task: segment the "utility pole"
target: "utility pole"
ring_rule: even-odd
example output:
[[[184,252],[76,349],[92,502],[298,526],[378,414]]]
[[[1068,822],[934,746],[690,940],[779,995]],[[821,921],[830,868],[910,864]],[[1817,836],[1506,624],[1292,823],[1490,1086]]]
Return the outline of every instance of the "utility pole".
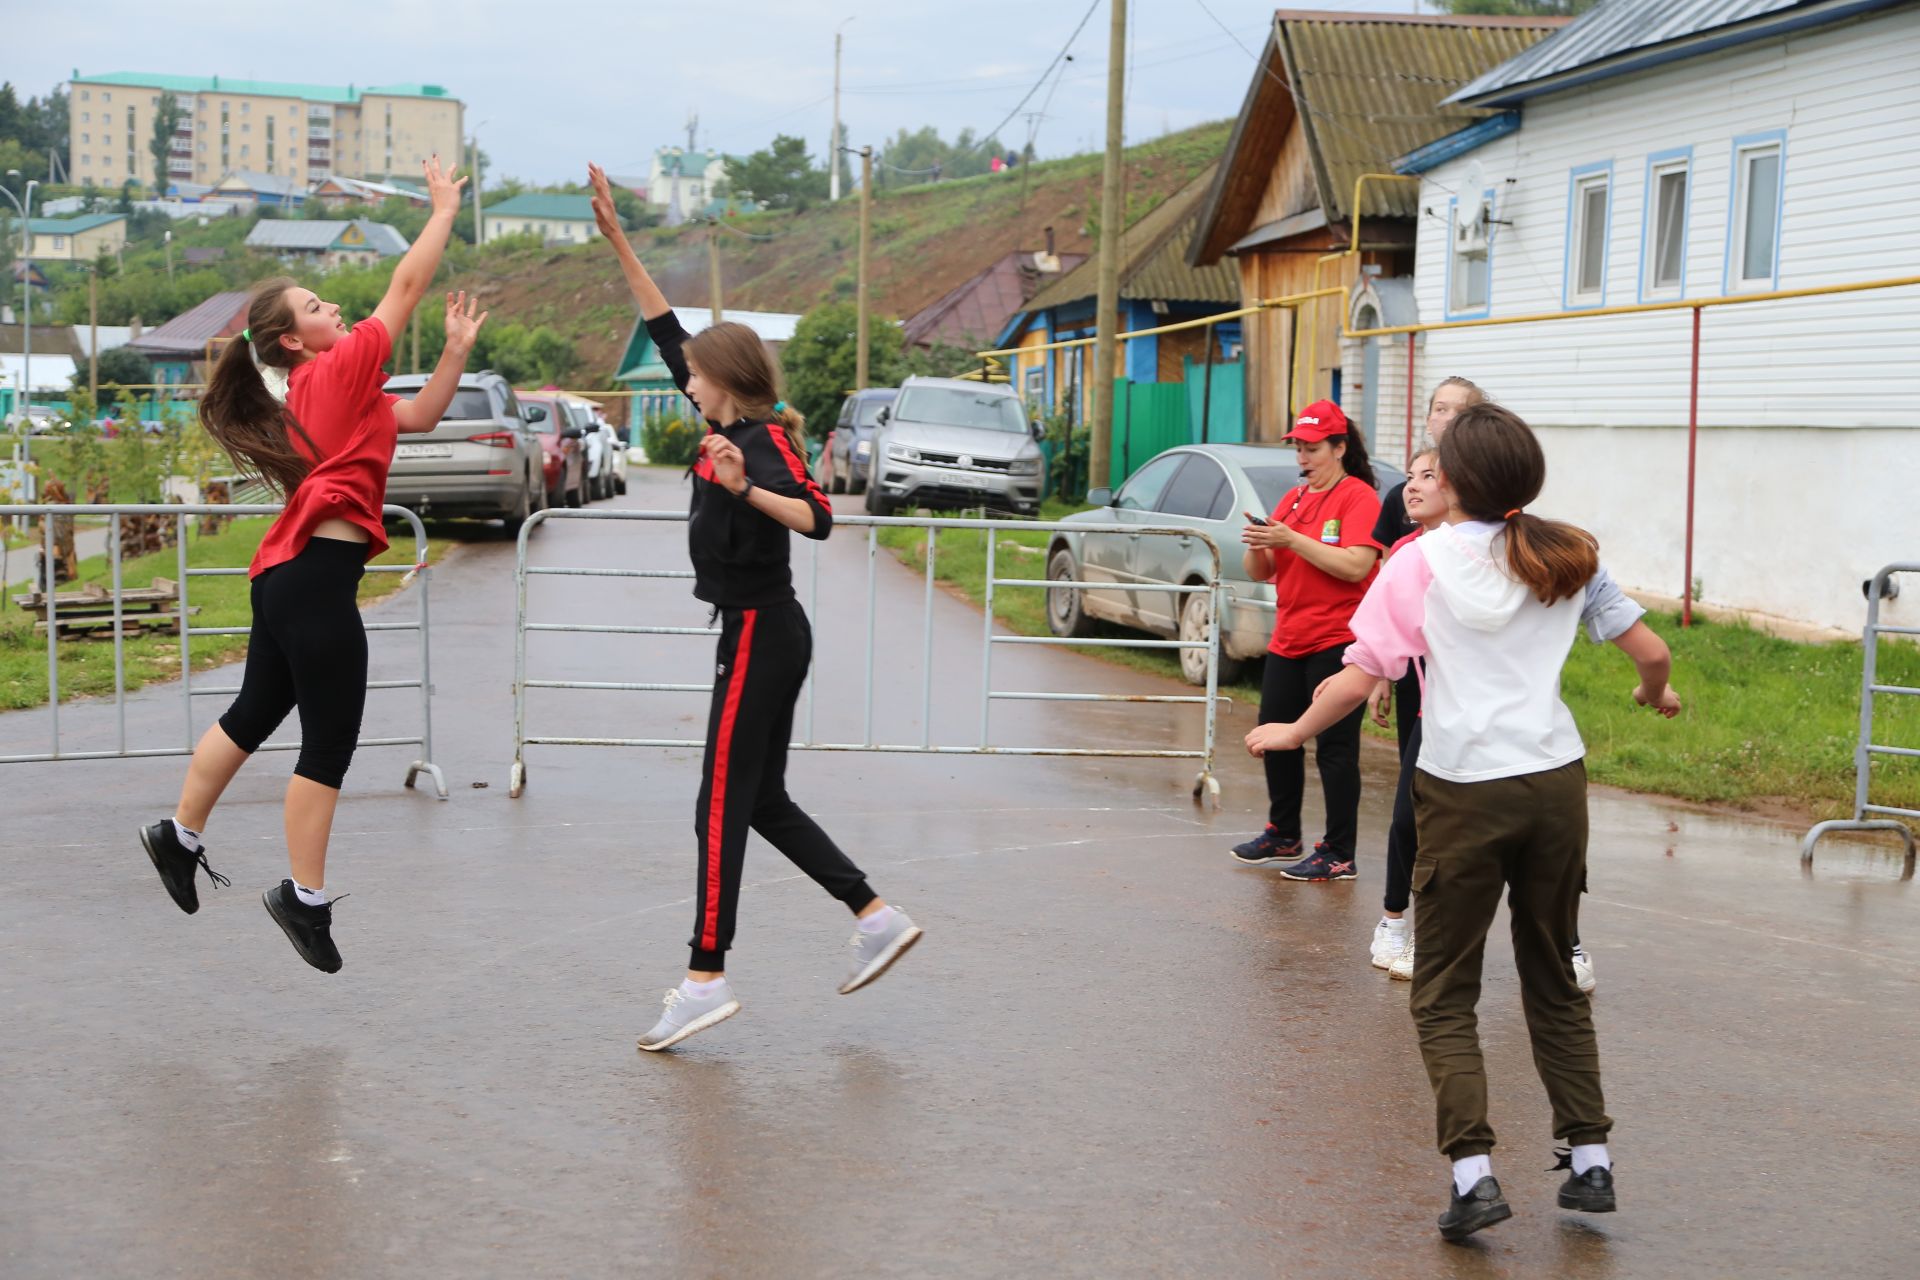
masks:
[[[722,278],[719,245],[720,224],[718,217],[710,218],[710,229],[708,241],[708,262],[711,322],[714,326],[723,322]]]
[[[171,229],[164,231],[163,242],[166,268],[170,285],[174,278],[174,271],[171,253]]]
[[[482,244],[484,235],[483,220],[482,182],[478,167],[478,150],[477,131],[470,140],[469,169],[472,179],[472,189],[474,205],[474,242],[477,247]]]
[[[89,269],[89,325],[90,331],[89,354],[89,375],[90,395],[97,411],[98,401],[98,373],[97,368],[98,354],[97,293],[98,270],[96,266]]]
[[[857,259],[857,312],[856,389],[866,388],[869,377],[869,251],[871,216],[872,166],[872,146],[863,146],[860,153],[862,160],[858,254]]]
[[[1125,0],[1110,0],[1111,8],[1105,162],[1103,168],[1096,324],[1094,405],[1090,426],[1089,487],[1103,486],[1110,482],[1114,385],[1118,367],[1119,262],[1124,229],[1120,197],[1124,132],[1123,108],[1126,18]]]

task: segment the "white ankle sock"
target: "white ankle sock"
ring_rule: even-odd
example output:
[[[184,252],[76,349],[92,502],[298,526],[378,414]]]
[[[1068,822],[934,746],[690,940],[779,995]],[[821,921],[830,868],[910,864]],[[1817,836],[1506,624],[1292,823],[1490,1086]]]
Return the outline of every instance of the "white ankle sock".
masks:
[[[293,880],[293,887],[298,898],[303,905],[314,907],[325,905],[328,900],[324,888],[309,888]]]
[[[703,998],[711,995],[718,991],[725,983],[725,979],[722,977],[704,982],[695,982],[690,979],[685,979],[680,985],[680,990],[686,995],[696,998]]]
[[[1482,1154],[1458,1159],[1453,1162],[1453,1177],[1457,1192],[1462,1195],[1467,1194],[1480,1179],[1493,1175],[1489,1155]]]
[[[871,933],[880,932],[890,923],[896,910],[890,905],[884,905],[869,916],[856,919],[859,930]]]
[[[1381,924],[1394,932],[1405,933],[1407,922],[1404,916],[1399,918],[1382,917]]]
[[[1595,1166],[1610,1169],[1611,1165],[1610,1157],[1605,1144],[1583,1144],[1571,1146],[1572,1173],[1577,1177],[1583,1175]]]
[[[176,817],[171,820],[178,841],[189,851],[196,853],[200,852],[202,848],[201,834],[184,827]]]

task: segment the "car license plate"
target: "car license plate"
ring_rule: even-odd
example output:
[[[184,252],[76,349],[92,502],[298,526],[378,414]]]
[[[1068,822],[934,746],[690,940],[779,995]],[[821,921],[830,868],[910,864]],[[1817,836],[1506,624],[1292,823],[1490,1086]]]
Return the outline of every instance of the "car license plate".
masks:
[[[956,473],[955,478],[957,484],[961,487],[983,490],[989,488],[989,477],[982,474],[962,471]]]
[[[454,447],[450,444],[435,444],[401,443],[396,448],[396,458],[452,458]]]

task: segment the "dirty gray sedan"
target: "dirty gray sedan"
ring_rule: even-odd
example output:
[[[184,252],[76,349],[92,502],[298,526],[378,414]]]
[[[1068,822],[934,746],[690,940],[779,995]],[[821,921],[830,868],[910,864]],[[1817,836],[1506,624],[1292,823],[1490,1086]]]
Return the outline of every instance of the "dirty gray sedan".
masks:
[[[1115,492],[1102,488],[1088,493],[1095,509],[1067,517],[1065,523],[1178,527],[1209,535],[1220,550],[1224,598],[1222,602],[1220,682],[1238,679],[1248,662],[1265,656],[1274,625],[1274,592],[1270,583],[1250,581],[1243,571],[1240,536],[1248,512],[1268,516],[1301,476],[1292,445],[1209,444],[1177,447],[1152,458]],[[1150,589],[1151,585],[1198,585],[1207,582],[1213,558],[1200,538],[1104,532],[1056,531],[1047,550],[1047,579],[1100,583],[1082,590],[1052,589],[1047,592],[1048,623],[1055,636],[1089,635],[1094,618],[1182,641],[1205,641],[1207,597]],[[1198,649],[1179,650],[1183,676],[1195,685],[1205,684],[1205,652]],[[1403,472],[1373,461],[1382,494],[1405,479]]]

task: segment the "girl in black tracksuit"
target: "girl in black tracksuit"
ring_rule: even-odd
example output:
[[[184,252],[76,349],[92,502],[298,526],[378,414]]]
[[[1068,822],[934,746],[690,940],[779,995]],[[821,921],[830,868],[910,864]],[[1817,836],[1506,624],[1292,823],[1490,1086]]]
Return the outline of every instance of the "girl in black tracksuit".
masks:
[[[710,427],[693,468],[688,537],[697,598],[712,605],[721,627],[695,828],[698,839],[696,915],[687,980],[667,995],[665,1015],[639,1042],[643,1050],[663,1049],[738,1012],[723,972],[733,933],[748,829],[755,830],[860,918],[853,939],[854,967],[839,990],[848,994],[878,977],[921,936],[905,914],[876,897],[863,874],[786,792],[785,773],[795,705],[812,657],[812,628],[792,589],[789,531],[824,540],[833,525],[829,500],[808,475],[799,414],[779,402],[775,361],[758,335],[742,324],[721,323],[690,337],[638,260],[619,225],[604,174],[590,166],[597,220],[618,257],[661,358]]]

